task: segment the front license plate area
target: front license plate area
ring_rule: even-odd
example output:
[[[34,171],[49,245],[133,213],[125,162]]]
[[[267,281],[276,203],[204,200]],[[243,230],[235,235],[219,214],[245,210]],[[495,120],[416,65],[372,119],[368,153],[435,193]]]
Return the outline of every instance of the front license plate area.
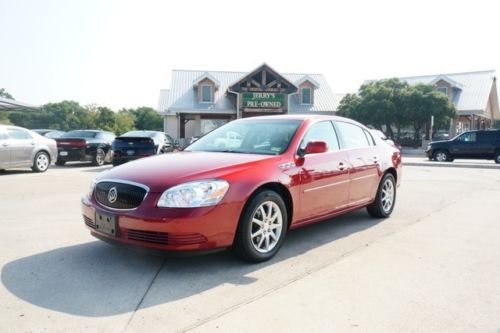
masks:
[[[60,156],[68,156],[68,152],[66,151],[61,151],[60,154]]]
[[[115,237],[118,236],[118,225],[117,221],[116,216],[109,215],[97,212],[96,213],[95,219],[96,223],[96,230],[100,231],[101,232]]]

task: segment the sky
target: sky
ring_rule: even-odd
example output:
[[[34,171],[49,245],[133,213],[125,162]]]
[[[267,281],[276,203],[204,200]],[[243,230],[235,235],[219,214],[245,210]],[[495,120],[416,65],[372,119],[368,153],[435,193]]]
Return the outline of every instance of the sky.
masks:
[[[356,92],[364,80],[406,76],[500,69],[499,1],[470,1],[425,0],[411,1],[330,1],[326,0],[288,1],[187,0],[167,1],[139,0],[0,0],[0,85],[18,100],[37,105],[64,100],[75,100],[84,105],[93,103],[115,109],[148,106],[156,108],[160,89],[169,88],[172,69],[220,70],[249,72],[265,62],[279,72],[320,73],[324,75],[334,93]]]

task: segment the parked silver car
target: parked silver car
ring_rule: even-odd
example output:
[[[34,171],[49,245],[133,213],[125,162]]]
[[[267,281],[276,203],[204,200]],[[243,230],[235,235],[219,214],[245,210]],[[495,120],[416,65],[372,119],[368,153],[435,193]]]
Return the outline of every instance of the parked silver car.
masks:
[[[57,146],[55,140],[47,138],[27,129],[15,126],[5,125],[0,125],[0,170],[9,168],[26,167],[31,167],[34,172],[45,172],[49,167],[51,163],[56,161],[57,157]]]

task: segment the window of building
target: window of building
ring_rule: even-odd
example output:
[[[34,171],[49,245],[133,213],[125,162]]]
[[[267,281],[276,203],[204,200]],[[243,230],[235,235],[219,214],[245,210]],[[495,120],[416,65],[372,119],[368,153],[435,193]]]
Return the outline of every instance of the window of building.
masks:
[[[370,146],[367,136],[365,134],[364,130],[360,127],[356,125],[348,123],[342,122],[335,122],[339,130],[342,137],[345,148],[357,148]]]
[[[437,91],[441,92],[446,95],[448,95],[448,87],[437,87],[437,89],[436,87]]]
[[[302,88],[301,91],[301,103],[304,104],[311,104],[311,88]]]
[[[201,102],[206,103],[210,103],[213,101],[212,94],[212,86],[210,85],[201,85]]]
[[[308,142],[313,141],[324,141],[327,143],[329,151],[339,150],[339,145],[337,137],[334,129],[330,121],[322,121],[311,126],[303,138],[300,145],[299,150],[304,150]]]

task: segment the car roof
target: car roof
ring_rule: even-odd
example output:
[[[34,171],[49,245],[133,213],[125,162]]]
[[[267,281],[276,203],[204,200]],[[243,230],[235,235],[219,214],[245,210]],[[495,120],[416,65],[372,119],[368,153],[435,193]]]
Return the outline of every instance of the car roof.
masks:
[[[318,115],[300,114],[296,114],[292,115],[288,114],[289,115],[279,115],[259,116],[240,119],[238,120],[242,120],[269,119],[295,120],[304,120],[302,121],[308,120],[312,122],[320,121],[322,120],[341,121],[359,125],[366,127],[365,125],[356,121],[352,119],[338,116],[328,115]]]

